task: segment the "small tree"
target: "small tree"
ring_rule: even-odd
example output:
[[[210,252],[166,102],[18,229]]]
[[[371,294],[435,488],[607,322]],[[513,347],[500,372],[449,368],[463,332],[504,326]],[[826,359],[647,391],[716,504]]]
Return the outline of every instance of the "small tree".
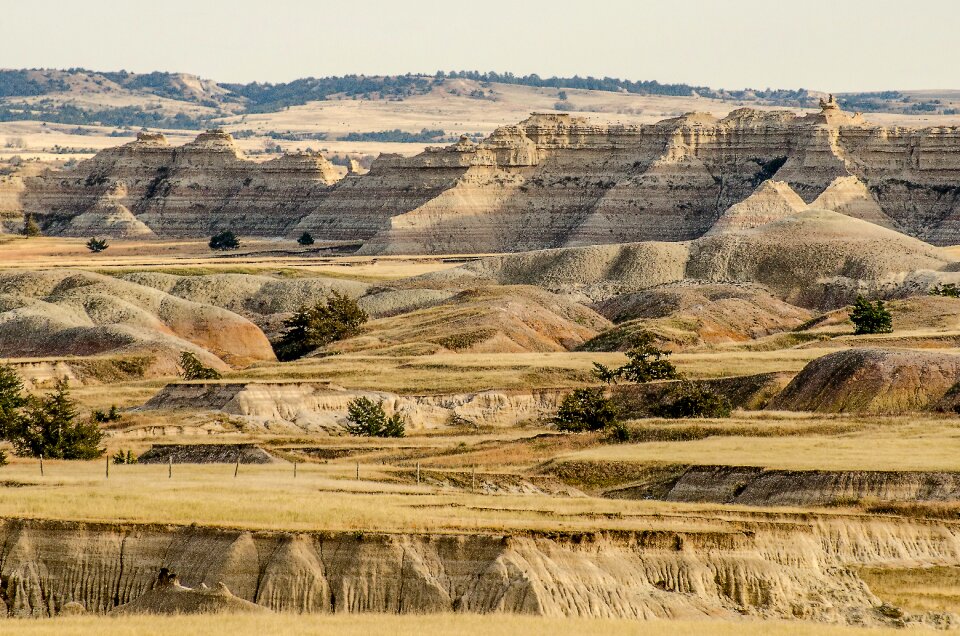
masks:
[[[188,380],[217,380],[222,378],[221,374],[216,370],[210,367],[205,366],[192,352],[183,351],[179,359],[180,374],[183,379]]]
[[[302,246],[309,246],[315,243],[314,239],[309,232],[303,232],[303,234],[297,239],[297,243]]]
[[[124,451],[119,449],[112,457],[112,463],[120,465],[128,464],[137,464],[137,458],[130,450]]]
[[[564,397],[556,415],[553,420],[557,430],[571,432],[595,431],[604,429],[616,423],[617,419],[617,412],[611,401],[605,397],[603,390],[598,388],[584,388],[575,390]]]
[[[889,333],[893,331],[891,314],[885,307],[882,300],[878,300],[875,304],[868,301],[859,294],[849,316],[855,327],[854,335]]]
[[[102,252],[108,248],[109,246],[106,239],[100,239],[93,237],[88,240],[86,245],[89,250],[94,253],[98,253]]]
[[[655,337],[652,333],[644,331],[633,337],[631,349],[626,352],[628,363],[614,370],[600,363],[593,363],[593,375],[606,384],[614,384],[619,379],[624,379],[630,382],[642,383],[654,380],[673,379],[680,377],[674,365],[665,359],[671,353],[661,349],[655,345]]]
[[[348,418],[347,430],[351,435],[377,437],[405,437],[405,428],[403,418],[397,413],[387,417],[383,408],[383,401],[376,402],[366,397],[360,397],[351,401],[348,405]]]
[[[27,237],[36,237],[41,235],[41,230],[34,217],[32,214],[26,214],[24,220],[24,227],[22,231],[23,235]]]
[[[284,361],[297,359],[323,346],[358,334],[362,325],[368,320],[368,316],[359,306],[357,301],[342,293],[334,291],[331,296],[310,308],[304,307],[284,322],[285,330],[273,346],[278,359]]]
[[[209,242],[209,247],[214,250],[219,250],[221,251],[239,249],[240,245],[239,241],[232,231],[226,230],[212,236]]]
[[[28,397],[25,412],[16,421],[7,435],[18,455],[59,459],[92,459],[102,456],[104,450],[99,446],[104,435],[94,421],[80,421],[75,403],[70,398],[66,379],[60,379],[53,392],[43,397]]]

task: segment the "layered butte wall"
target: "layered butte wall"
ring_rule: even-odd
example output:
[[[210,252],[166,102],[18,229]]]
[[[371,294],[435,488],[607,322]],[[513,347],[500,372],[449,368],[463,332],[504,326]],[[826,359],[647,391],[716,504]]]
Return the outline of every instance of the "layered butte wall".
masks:
[[[565,114],[539,114],[516,125],[501,127],[478,145],[467,139],[411,157],[383,154],[365,175],[352,174],[335,183],[329,164],[316,155],[298,155],[259,164],[244,159],[225,132],[207,132],[185,146],[173,148],[157,135],[145,135],[131,144],[102,152],[72,170],[29,180],[23,209],[37,214],[48,233],[87,234],[99,227],[113,233],[201,236],[226,226],[243,235],[293,236],[307,230],[318,239],[363,241],[365,253],[507,252],[557,247],[644,241],[685,241],[704,235],[733,207],[733,225],[779,216],[802,204],[833,210],[937,244],[960,243],[960,128],[893,128],[874,126],[826,101],[819,113],[799,116],[789,111],[736,110],[722,119],[695,113],[649,125],[602,125]]]
[[[225,228],[249,235],[276,236],[284,234],[299,218],[305,215],[312,203],[337,177],[334,167],[318,154],[286,155],[260,164],[244,157],[229,134],[215,129],[199,135],[194,141],[179,147],[170,146],[162,134],[140,133],[135,141],[116,148],[107,149],[74,168],[29,179],[23,198],[23,211],[35,214],[46,234],[87,236],[96,233],[117,236],[205,236]]]

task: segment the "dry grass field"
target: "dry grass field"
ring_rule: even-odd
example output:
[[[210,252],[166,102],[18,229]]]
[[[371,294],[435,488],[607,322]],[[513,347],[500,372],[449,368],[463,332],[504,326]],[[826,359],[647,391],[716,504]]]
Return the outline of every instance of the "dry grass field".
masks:
[[[601,636],[614,633],[629,636],[657,636],[665,634],[708,634],[716,636],[843,636],[858,634],[865,636],[885,636],[908,633],[926,633],[930,630],[873,629],[768,621],[662,621],[640,622],[621,620],[601,620],[545,618],[514,616],[483,616],[451,614],[415,616],[377,615],[321,616],[270,615],[266,616],[220,615],[213,617],[180,616],[164,617],[67,617],[39,620],[17,620],[11,627],[22,636],[76,636],[99,632],[122,636],[158,636],[173,633],[203,633],[211,636],[270,634],[278,636],[309,635],[365,636],[369,634],[392,634],[396,636],[446,636],[453,633],[462,636],[482,636],[493,633],[509,636],[539,636],[556,635]]]

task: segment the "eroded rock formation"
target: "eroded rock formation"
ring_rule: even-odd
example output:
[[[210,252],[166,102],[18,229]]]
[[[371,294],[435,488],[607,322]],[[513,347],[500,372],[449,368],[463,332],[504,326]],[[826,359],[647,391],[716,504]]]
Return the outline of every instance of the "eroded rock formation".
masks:
[[[877,609],[881,604],[856,573],[856,566],[907,563],[917,566],[960,563],[960,538],[954,526],[837,515],[821,516],[782,514],[777,520],[715,519],[701,531],[679,532],[664,530],[566,535],[439,534],[311,533],[262,532],[196,527],[132,526],[45,521],[0,520],[0,560],[4,584],[0,616],[56,616],[69,603],[81,603],[89,612],[104,613],[133,600],[132,610],[171,606],[168,597],[189,592],[154,588],[159,568],[177,572],[177,584],[197,588],[225,585],[237,598],[216,602],[214,609],[251,608],[240,600],[283,612],[484,613],[501,612],[553,616],[654,618],[747,616],[868,624],[887,622]],[[205,602],[213,592],[195,592],[192,601]]]
[[[193,142],[172,148],[161,133],[140,133],[135,141],[100,153],[71,169],[28,179],[22,205],[26,211],[35,213],[46,234],[84,236],[94,233],[115,236],[207,236],[216,231],[229,228],[240,234],[280,236],[310,210],[313,200],[338,178],[334,167],[318,154],[287,155],[261,164],[245,158],[228,133],[214,129],[198,136]]]
[[[144,134],[133,143],[105,151],[74,169],[29,180],[23,208],[38,215],[48,233],[87,233],[102,218],[105,232],[145,232],[124,211],[158,235],[201,236],[228,226],[241,235],[294,236],[308,230],[315,238],[363,241],[366,253],[497,252],[625,242],[690,240],[705,234],[729,208],[752,198],[752,207],[731,213],[741,226],[787,213],[801,201],[887,226],[938,245],[960,241],[960,128],[888,128],[869,124],[825,101],[821,113],[799,116],[787,111],[736,110],[721,119],[699,112],[649,125],[602,125],[565,114],[535,114],[519,124],[500,128],[479,144],[465,138],[446,148],[431,148],[416,156],[382,155],[363,176],[353,171],[335,185],[333,168],[318,155],[297,155],[259,164],[244,159],[226,132],[210,131],[185,146],[172,149],[160,135]]]

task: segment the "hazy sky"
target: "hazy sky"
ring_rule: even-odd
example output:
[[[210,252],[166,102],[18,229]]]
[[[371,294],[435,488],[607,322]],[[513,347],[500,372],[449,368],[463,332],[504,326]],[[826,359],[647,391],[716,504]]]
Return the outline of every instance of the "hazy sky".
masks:
[[[0,68],[82,66],[98,70],[183,71],[222,81],[283,81],[302,77],[353,73],[388,74],[456,69],[510,71],[518,74],[611,76],[639,80],[651,79],[728,88],[806,88],[835,91],[936,88],[960,88],[960,52],[956,34],[960,10],[960,0],[633,0],[550,0],[379,0],[330,2],[318,0],[0,0]]]

